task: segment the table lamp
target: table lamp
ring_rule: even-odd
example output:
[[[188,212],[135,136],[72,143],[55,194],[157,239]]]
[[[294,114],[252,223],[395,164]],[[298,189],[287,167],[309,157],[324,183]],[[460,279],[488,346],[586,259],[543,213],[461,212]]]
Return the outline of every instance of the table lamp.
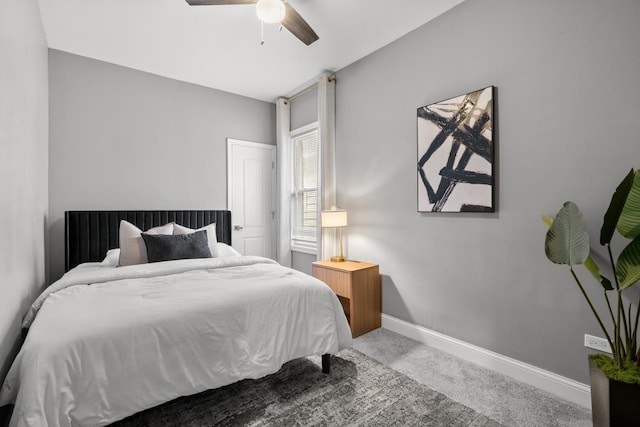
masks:
[[[339,209],[334,206],[332,206],[331,210],[325,210],[321,211],[321,226],[324,228],[338,228],[339,232],[340,248],[340,255],[331,257],[330,260],[333,262],[344,262],[342,239],[342,227],[347,226],[347,211]]]

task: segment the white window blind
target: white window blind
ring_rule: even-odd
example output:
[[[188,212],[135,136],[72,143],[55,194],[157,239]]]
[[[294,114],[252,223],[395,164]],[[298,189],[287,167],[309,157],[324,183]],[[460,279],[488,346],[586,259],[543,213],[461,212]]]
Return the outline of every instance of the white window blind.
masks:
[[[292,237],[291,248],[315,253],[317,244],[318,212],[318,157],[319,135],[317,126],[300,133],[292,132],[293,162],[293,175]]]

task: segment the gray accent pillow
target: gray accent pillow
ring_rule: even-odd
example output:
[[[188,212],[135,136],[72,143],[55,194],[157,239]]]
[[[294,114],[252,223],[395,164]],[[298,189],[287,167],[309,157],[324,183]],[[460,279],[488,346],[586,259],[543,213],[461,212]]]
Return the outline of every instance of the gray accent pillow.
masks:
[[[212,256],[208,245],[207,230],[201,230],[193,233],[181,235],[157,235],[145,233],[141,234],[146,246],[147,252],[148,262],[157,262],[182,259],[199,258],[211,258]]]

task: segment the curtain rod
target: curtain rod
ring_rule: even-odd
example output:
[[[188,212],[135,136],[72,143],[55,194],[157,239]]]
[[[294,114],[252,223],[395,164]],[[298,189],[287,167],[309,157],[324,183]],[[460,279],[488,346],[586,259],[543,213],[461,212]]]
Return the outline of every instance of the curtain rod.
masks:
[[[287,104],[296,99],[300,97],[314,89],[317,88],[318,84],[317,82],[304,89],[299,92],[288,98],[285,98],[284,103]],[[332,75],[328,76],[327,80],[330,82],[336,81],[336,77],[333,73]]]

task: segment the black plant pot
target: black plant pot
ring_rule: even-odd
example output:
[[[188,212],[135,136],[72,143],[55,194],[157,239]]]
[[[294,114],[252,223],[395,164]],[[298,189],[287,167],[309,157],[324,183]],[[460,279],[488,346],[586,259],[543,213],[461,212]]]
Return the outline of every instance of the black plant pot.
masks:
[[[589,365],[591,389],[592,417],[594,427],[635,427],[640,425],[640,385],[625,383],[610,379],[599,369],[595,365],[591,359],[589,359]]]

